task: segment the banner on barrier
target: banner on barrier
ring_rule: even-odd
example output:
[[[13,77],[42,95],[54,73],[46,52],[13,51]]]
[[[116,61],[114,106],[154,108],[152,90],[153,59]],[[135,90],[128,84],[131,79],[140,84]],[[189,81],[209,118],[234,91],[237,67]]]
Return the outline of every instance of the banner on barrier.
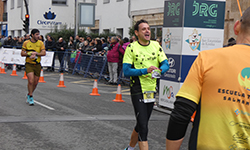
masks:
[[[165,0],[164,11],[164,17],[162,39],[162,46],[168,58],[170,69],[162,76],[160,81],[159,96],[159,105],[167,107],[173,109],[174,105],[173,104],[175,100],[175,96],[178,92],[186,77],[193,62],[201,51],[219,48],[223,47],[224,35],[224,24],[225,8],[226,0]]]
[[[173,109],[174,107],[175,97],[179,90],[182,85],[182,83],[169,81],[167,80],[160,80],[159,95],[159,105],[167,107]]]
[[[22,57],[21,54],[21,50],[19,49],[2,48],[0,48],[0,49],[0,61],[6,64],[10,64],[25,65],[25,58],[27,57]],[[42,56],[41,61],[41,65],[44,66],[51,66],[52,64],[54,53],[55,52],[48,52],[47,50],[46,55],[47,56]]]

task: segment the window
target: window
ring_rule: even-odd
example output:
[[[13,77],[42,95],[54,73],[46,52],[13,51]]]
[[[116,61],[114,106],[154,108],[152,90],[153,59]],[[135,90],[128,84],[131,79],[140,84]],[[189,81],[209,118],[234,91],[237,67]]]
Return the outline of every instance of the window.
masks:
[[[11,7],[9,8],[14,9],[14,0],[11,0]]]
[[[122,37],[123,37],[123,28],[118,28],[116,32],[116,33]]]
[[[21,31],[22,33],[22,30],[18,30],[18,36],[21,37],[22,36]]]
[[[154,27],[150,27],[151,31],[151,39],[154,40],[160,37],[162,37],[162,27],[160,26],[152,26]]]
[[[110,30],[109,29],[105,29],[102,31],[106,34],[109,34],[110,32]]]
[[[103,4],[111,3],[110,2],[110,0],[103,0]]]
[[[52,5],[66,5],[67,4],[67,0],[52,0]]]
[[[14,32],[15,34],[14,30],[11,30],[11,36],[14,37]]]
[[[117,2],[120,2],[124,0],[122,0],[117,0]]]
[[[22,5],[23,0],[18,0],[17,3],[17,7],[21,7]]]
[[[99,34],[99,29],[91,29],[91,32],[95,34]]]
[[[92,0],[92,3],[95,3],[97,6],[97,0]]]

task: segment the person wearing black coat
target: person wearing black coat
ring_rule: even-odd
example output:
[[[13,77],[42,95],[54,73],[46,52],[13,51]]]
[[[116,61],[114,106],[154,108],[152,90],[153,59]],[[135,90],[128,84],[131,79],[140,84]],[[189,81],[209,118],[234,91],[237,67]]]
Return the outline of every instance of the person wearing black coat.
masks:
[[[95,41],[95,45],[93,49],[91,50],[95,53],[97,53],[103,50],[102,45],[102,44],[101,40],[97,39]]]
[[[55,44],[56,44],[53,38],[49,35],[47,35],[47,40],[45,42],[45,47],[46,51],[51,51],[55,51]],[[55,56],[57,54],[54,52],[54,54],[52,62],[52,66],[51,67],[47,67],[49,68],[45,71],[54,71]]]
[[[63,39],[62,37],[60,38],[59,39],[56,43],[56,49],[57,51],[58,57],[60,64],[59,72],[64,72],[64,67],[63,69],[64,64],[63,57],[64,57],[65,49],[67,48],[67,44],[66,43]]]
[[[4,43],[4,45],[9,46],[16,46],[16,44],[14,40],[13,41],[12,36],[8,36],[8,38]]]

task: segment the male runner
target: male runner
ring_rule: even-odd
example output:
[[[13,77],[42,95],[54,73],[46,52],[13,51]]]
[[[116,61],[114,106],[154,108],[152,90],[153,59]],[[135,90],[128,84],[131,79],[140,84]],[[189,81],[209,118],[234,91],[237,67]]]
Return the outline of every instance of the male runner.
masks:
[[[29,103],[29,105],[34,105],[33,94],[34,90],[35,90],[39,80],[41,70],[41,66],[40,62],[41,60],[41,56],[45,56],[46,54],[45,47],[42,41],[39,40],[39,37],[40,33],[38,29],[33,29],[31,32],[31,39],[24,42],[22,48],[21,56],[26,57],[26,59],[25,70],[27,75],[28,81],[28,86],[27,103]]]
[[[178,150],[180,147],[192,114],[196,110],[196,116],[194,121],[189,143],[189,150],[250,150],[250,76],[250,6],[244,13],[240,21],[236,21],[234,28],[234,32],[237,37],[237,44],[229,47],[210,50],[200,52],[193,64],[179,92],[178,92],[174,110],[172,112],[168,127],[166,138],[166,150]]]
[[[124,150],[133,150],[138,141],[140,150],[148,150],[148,143],[147,139],[148,129],[148,123],[154,104],[155,100],[156,84],[156,78],[152,78],[152,72],[157,71],[162,74],[166,72],[170,68],[168,63],[167,58],[162,48],[157,41],[150,41],[151,31],[150,33],[150,28],[147,21],[143,20],[139,20],[134,27],[135,33],[139,40],[128,45],[125,51],[123,62],[123,71],[125,76],[130,76],[130,87],[131,97],[136,117],[137,123],[132,133],[130,143],[128,147]]]

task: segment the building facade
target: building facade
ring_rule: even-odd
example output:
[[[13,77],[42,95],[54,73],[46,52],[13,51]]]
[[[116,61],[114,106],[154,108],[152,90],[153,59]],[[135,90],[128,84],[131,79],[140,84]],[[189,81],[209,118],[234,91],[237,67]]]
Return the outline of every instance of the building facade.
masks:
[[[56,27],[60,28],[63,25],[68,27],[69,28],[74,28],[74,9],[75,7],[73,1],[65,0],[66,1],[60,0],[27,0],[28,5],[29,23],[29,31],[34,28],[40,29],[40,33],[44,35],[52,30]],[[23,22],[25,14],[27,13],[25,5],[23,0],[8,0],[7,4],[8,16],[8,29],[9,35],[16,36],[23,36],[25,33],[23,29]]]
[[[226,0],[225,18],[224,31],[224,44],[227,44],[228,39],[232,38],[230,37],[236,38],[236,37],[233,30],[235,21],[240,20],[241,16],[238,5],[237,0]],[[241,11],[242,9],[242,14],[249,6],[250,8],[250,1],[248,0],[239,0]]]
[[[55,28],[61,28],[65,27],[75,29],[75,25],[79,16],[78,7],[74,4],[83,3],[96,3],[95,12],[95,27],[83,27],[88,33],[92,32],[96,33],[111,32],[118,34],[124,37],[129,37],[129,28],[132,27],[135,22],[143,18],[149,22],[151,28],[152,38],[155,39],[162,36],[163,17],[164,9],[164,0],[42,0],[27,0],[29,8],[30,20],[30,30],[33,28],[38,28],[43,35],[51,31]],[[17,36],[21,36],[25,34],[23,30],[23,22],[26,11],[23,0],[3,0],[0,2],[7,2],[4,9],[1,9],[0,15],[5,15],[6,21],[1,21],[1,29],[8,31],[8,35]],[[240,18],[239,7],[238,9],[237,0],[226,0],[225,22],[224,43],[225,45],[230,37],[235,37],[233,30],[234,22]],[[250,6],[250,0],[239,0],[243,13],[246,8]],[[3,22],[9,24],[7,25],[3,24]],[[2,8],[1,3],[0,4],[0,8]]]
[[[8,0],[3,0],[1,1],[0,2],[0,31],[1,35],[7,36],[8,35],[8,31],[7,18],[7,3],[6,1]]]

